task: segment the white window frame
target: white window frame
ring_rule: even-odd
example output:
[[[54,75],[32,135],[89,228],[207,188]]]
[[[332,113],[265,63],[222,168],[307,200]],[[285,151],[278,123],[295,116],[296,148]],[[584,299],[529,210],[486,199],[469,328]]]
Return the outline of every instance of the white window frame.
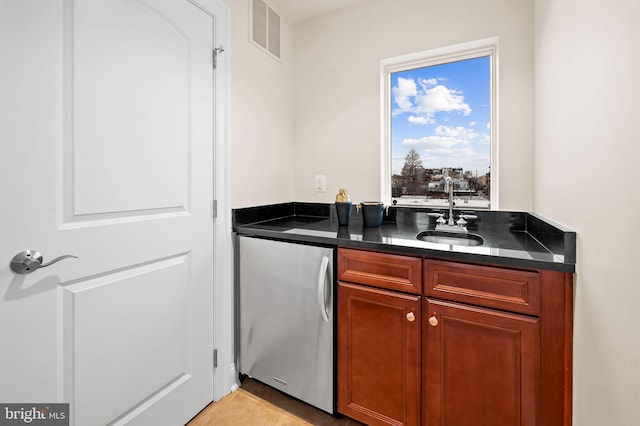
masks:
[[[499,194],[498,189],[499,175],[498,154],[499,150],[498,99],[498,36],[429,50],[380,60],[381,89],[381,156],[381,199],[389,206],[392,200],[391,191],[392,163],[391,140],[391,74],[397,72],[486,56],[490,56],[490,101],[491,105],[490,122],[491,151],[490,168],[491,175],[490,188],[490,210],[499,210]]]

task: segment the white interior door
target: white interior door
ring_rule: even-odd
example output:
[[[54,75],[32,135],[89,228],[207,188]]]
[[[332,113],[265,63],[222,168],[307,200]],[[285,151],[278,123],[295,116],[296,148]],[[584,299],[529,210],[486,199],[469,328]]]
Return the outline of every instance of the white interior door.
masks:
[[[2,150],[0,169],[1,194],[0,249],[0,401],[22,403],[70,402],[71,423],[79,426],[112,424],[181,425],[213,399],[213,221],[210,209],[213,192],[213,18],[186,0],[0,0],[0,134]],[[39,250],[47,261],[65,253],[78,256],[26,274],[15,274],[8,268],[11,257],[25,249]]]

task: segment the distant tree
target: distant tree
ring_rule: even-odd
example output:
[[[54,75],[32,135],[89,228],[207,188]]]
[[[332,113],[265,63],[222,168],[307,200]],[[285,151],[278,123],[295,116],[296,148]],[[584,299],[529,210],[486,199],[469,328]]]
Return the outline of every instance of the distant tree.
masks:
[[[411,177],[415,181],[418,172],[422,170],[422,161],[418,152],[413,149],[412,148],[408,153],[405,158],[405,163],[403,167],[401,172],[403,176]]]
[[[472,176],[467,179],[468,180],[469,188],[473,190],[475,190],[479,189],[480,185],[478,177]]]
[[[418,152],[413,149],[411,149],[405,157],[405,163],[402,169],[401,173],[405,178],[407,182],[406,188],[409,195],[418,195],[424,192],[424,186],[422,181],[423,173],[422,161]]]

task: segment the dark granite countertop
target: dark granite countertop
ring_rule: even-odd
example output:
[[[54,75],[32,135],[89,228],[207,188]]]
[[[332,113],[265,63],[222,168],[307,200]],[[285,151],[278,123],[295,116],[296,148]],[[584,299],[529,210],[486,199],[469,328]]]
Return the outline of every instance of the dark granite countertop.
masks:
[[[435,218],[426,213],[446,212],[440,209],[390,207],[381,227],[363,227],[361,214],[354,207],[349,226],[339,226],[334,204],[325,204],[293,202],[233,210],[233,230],[237,233],[294,242],[374,250],[471,262],[480,262],[507,266],[553,270],[575,273],[576,249],[576,238],[574,232],[532,213],[498,211],[465,211],[479,218],[470,220],[467,226],[470,233],[481,235],[485,241],[482,246],[471,247],[425,242],[415,238],[419,232],[435,228]],[[455,209],[456,215],[464,211]]]

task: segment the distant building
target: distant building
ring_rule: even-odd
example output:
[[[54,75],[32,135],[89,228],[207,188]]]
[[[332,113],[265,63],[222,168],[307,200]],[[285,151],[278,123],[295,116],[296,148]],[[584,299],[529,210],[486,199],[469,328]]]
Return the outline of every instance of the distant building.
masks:
[[[427,182],[427,187],[428,191],[440,191],[444,192],[445,178],[441,178],[437,179],[433,179]],[[455,191],[469,191],[469,181],[462,179],[457,179],[453,178],[454,188]]]
[[[466,199],[472,199],[468,197],[478,197],[481,194],[488,194],[489,174],[479,176],[475,173],[469,170],[465,171],[462,167],[444,167],[442,168],[421,168],[418,174],[411,176],[396,174],[392,174],[392,186],[391,190],[393,198],[407,197],[424,197],[425,201],[431,200],[446,199],[448,196],[444,189],[444,185],[446,177],[452,177],[454,184],[454,195],[457,197],[467,197]]]

